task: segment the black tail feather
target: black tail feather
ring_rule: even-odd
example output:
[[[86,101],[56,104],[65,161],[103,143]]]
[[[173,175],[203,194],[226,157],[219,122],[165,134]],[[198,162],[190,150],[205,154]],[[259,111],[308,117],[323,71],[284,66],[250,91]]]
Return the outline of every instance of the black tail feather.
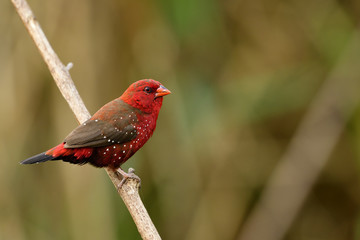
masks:
[[[46,155],[45,152],[38,154],[27,159],[19,163],[24,164],[31,164],[45,162],[50,160],[54,160],[54,157],[50,155]]]

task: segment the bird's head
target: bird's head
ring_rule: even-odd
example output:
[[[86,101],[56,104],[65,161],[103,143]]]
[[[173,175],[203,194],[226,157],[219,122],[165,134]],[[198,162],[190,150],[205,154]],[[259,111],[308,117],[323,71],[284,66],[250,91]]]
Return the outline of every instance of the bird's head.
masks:
[[[170,94],[171,92],[163,86],[160,82],[150,79],[144,79],[136,82],[130,85],[120,98],[122,100],[132,106],[142,111],[147,113],[151,113],[155,111],[159,111],[161,107],[163,99],[163,96]]]

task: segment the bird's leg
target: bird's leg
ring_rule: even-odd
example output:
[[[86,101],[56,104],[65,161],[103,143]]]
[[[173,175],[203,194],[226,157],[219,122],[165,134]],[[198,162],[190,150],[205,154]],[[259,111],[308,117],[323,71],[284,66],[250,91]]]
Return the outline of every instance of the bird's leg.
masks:
[[[135,179],[139,184],[139,189],[141,186],[141,179],[135,174],[135,170],[133,168],[129,168],[128,171],[129,172],[126,172],[120,167],[116,169],[116,173],[119,175],[121,175],[122,179],[119,185],[118,184],[118,188],[121,188],[126,181],[126,180],[130,178],[131,179]]]

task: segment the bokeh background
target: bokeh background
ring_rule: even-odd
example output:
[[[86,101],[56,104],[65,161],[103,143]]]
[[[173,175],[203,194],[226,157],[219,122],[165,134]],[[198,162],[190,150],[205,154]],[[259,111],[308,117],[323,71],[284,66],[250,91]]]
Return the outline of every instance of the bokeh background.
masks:
[[[155,78],[173,92],[165,98],[154,136],[123,168],[134,167],[142,180],[141,196],[162,238],[175,240],[252,239],[330,240],[360,239],[360,115],[357,96],[360,88],[360,59],[358,29],[360,17],[360,2],[356,0],[164,0],[150,1],[106,0],[102,1],[30,0],[29,3],[53,47],[64,63],[74,62],[71,74],[88,109],[92,114],[105,103],[117,97],[134,81],[145,78]],[[0,240],[43,239],[140,239],[135,225],[104,170],[55,162],[32,166],[20,166],[20,161],[58,144],[78,123],[58,90],[45,64],[9,0],[0,2]],[[289,174],[271,200],[279,206],[285,206],[280,212],[273,211],[263,218],[266,207],[266,196],[276,184],[271,184],[288,160],[289,152],[306,163],[296,169],[296,176]],[[302,142],[311,147],[302,151],[291,150],[304,147],[292,144],[299,135],[306,119],[317,119],[317,124],[305,125],[307,135]],[[315,118],[321,109],[335,109],[337,113],[321,118]],[[297,201],[298,211],[292,212],[293,201]],[[291,184],[293,177],[304,184]],[[296,196],[306,188],[303,198]],[[321,126],[329,126],[322,132]],[[269,238],[260,235],[269,233]]]

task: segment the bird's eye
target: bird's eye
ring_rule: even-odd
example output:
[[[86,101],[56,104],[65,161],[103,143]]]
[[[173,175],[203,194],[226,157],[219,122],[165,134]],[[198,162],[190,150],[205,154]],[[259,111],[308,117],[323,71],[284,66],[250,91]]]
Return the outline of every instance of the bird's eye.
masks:
[[[149,93],[153,92],[152,91],[152,89],[151,88],[147,86],[147,87],[144,88],[144,92]]]

